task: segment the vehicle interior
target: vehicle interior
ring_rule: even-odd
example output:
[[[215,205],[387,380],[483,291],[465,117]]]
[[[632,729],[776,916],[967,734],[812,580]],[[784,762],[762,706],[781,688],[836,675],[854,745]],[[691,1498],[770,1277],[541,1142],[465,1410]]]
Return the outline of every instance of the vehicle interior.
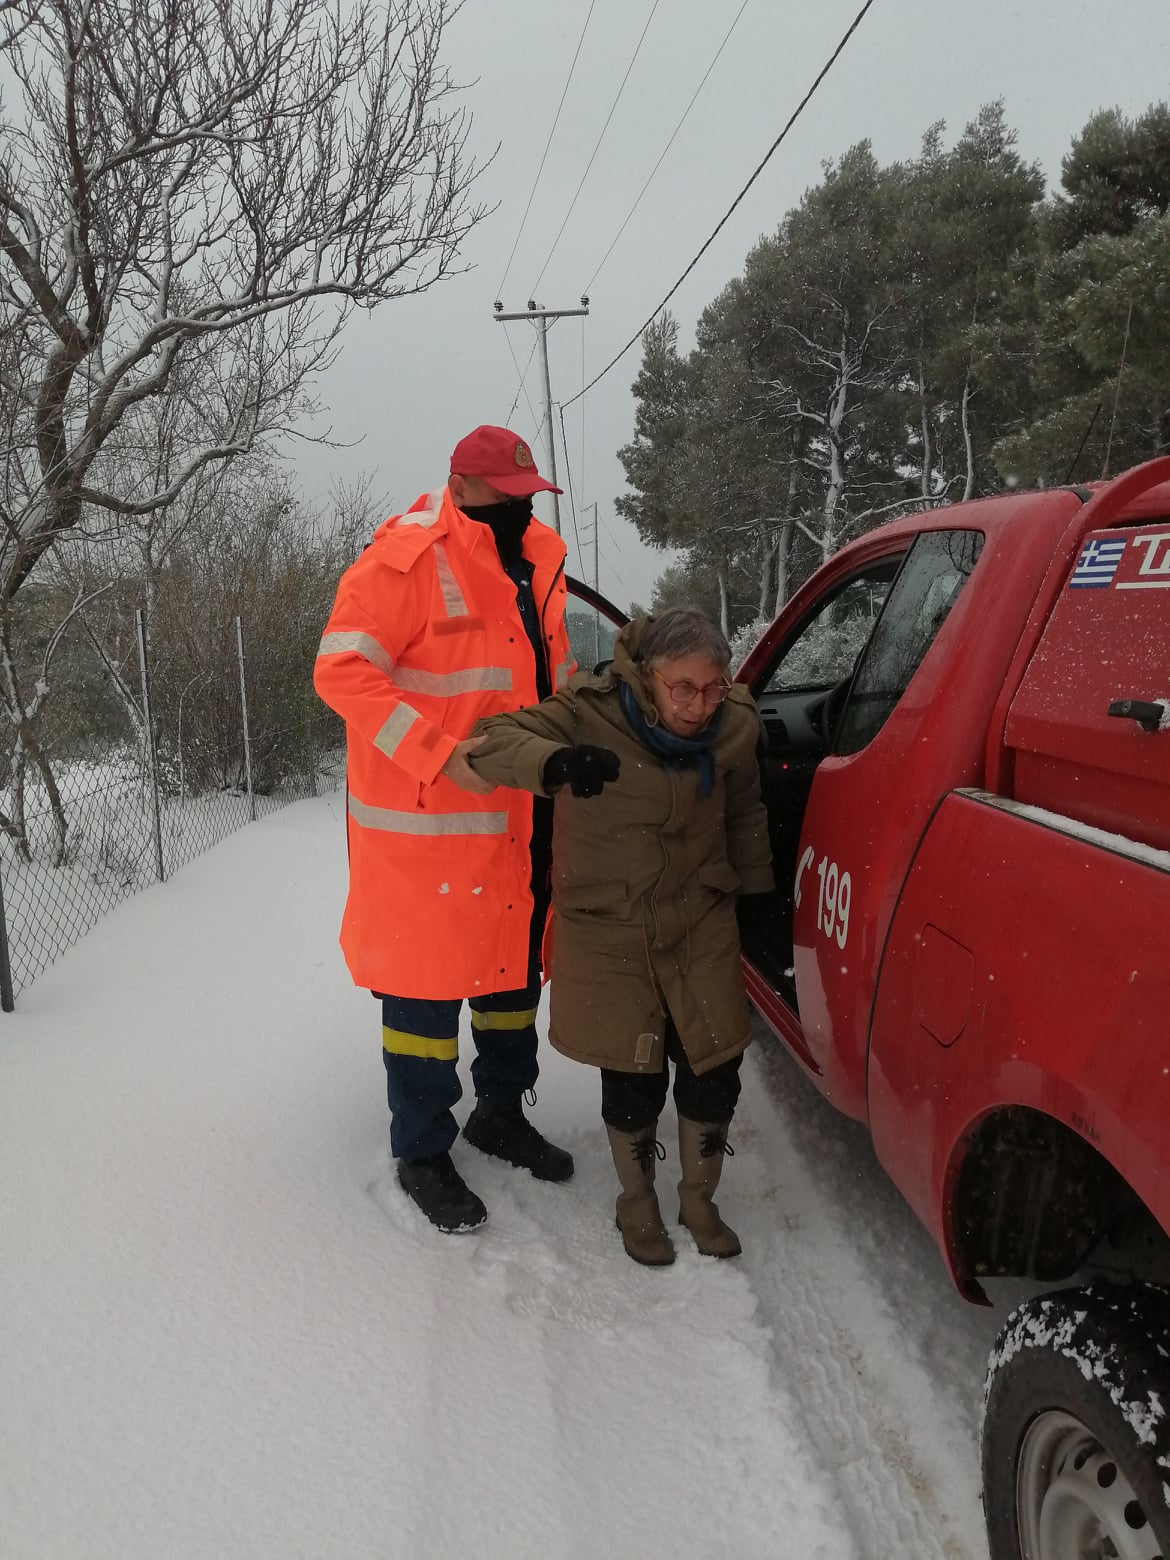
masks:
[[[751,687],[762,717],[761,777],[777,886],[763,914],[743,929],[743,946],[748,959],[795,1011],[797,1004],[793,972],[793,889],[803,820],[816,769],[832,748],[862,651],[868,642],[904,554],[896,554],[848,578],[829,596],[823,597],[781,642]]]

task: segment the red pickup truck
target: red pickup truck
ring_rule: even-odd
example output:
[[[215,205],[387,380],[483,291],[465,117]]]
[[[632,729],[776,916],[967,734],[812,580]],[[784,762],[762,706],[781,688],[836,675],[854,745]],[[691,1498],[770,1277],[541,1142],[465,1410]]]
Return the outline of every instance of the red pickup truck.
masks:
[[[985,1304],[984,1279],[1018,1274],[1047,1282],[1073,1278],[1106,1253],[1113,1278],[1040,1295],[1010,1316],[988,1367],[983,1430],[984,1499],[993,1560],[1170,1557],[1170,1285],[1170,1140],[1170,457],[1095,487],[1012,494],[943,507],[885,525],[840,550],[788,603],[738,674],[757,696],[765,732],[765,792],[780,890],[744,940],[747,977],[754,1004],[828,1100],[869,1127],[880,1162],[931,1231],[960,1293]]]

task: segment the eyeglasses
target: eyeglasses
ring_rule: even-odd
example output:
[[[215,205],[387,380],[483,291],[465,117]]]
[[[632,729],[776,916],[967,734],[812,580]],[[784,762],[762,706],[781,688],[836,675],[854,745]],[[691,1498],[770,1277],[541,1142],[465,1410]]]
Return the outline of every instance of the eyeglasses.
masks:
[[[727,678],[700,687],[687,680],[670,684],[655,668],[651,668],[652,674],[660,680],[666,688],[673,702],[680,706],[689,704],[697,697],[701,697],[705,705],[716,706],[722,703],[728,696],[731,685]]]

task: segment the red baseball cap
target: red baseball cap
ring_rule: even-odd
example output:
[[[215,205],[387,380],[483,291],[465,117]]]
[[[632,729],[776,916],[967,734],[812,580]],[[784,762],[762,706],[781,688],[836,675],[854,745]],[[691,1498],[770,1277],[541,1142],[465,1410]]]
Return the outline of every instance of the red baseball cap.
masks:
[[[529,445],[515,433],[503,427],[482,424],[458,442],[451,456],[450,474],[481,478],[499,491],[515,497],[527,496],[544,491],[560,494],[563,490],[541,476],[536,467]]]

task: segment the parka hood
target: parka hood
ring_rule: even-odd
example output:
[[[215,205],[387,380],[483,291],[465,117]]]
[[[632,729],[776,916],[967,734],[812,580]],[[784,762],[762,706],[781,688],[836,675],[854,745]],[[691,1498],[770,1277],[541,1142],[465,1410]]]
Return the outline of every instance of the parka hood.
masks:
[[[653,700],[646,688],[638,665],[641,645],[652,619],[648,614],[634,618],[621,629],[615,641],[611,670],[614,676],[629,686],[641,710],[652,720],[655,715],[655,708]]]
[[[641,648],[648,629],[654,620],[653,614],[645,614],[633,619],[622,628],[616,637],[610,672],[616,678],[629,686],[639,707],[653,726],[658,718],[653,698],[647,689],[640,668]],[[752,703],[750,693],[733,683],[730,698],[737,703]]]
[[[441,539],[455,535],[472,554],[483,546],[496,555],[496,546],[490,526],[468,518],[457,508],[448,487],[418,497],[407,511],[390,516],[377,527],[372,538],[381,560],[406,572],[421,555]],[[531,562],[557,569],[567,553],[561,536],[534,516],[523,533],[523,556]]]

